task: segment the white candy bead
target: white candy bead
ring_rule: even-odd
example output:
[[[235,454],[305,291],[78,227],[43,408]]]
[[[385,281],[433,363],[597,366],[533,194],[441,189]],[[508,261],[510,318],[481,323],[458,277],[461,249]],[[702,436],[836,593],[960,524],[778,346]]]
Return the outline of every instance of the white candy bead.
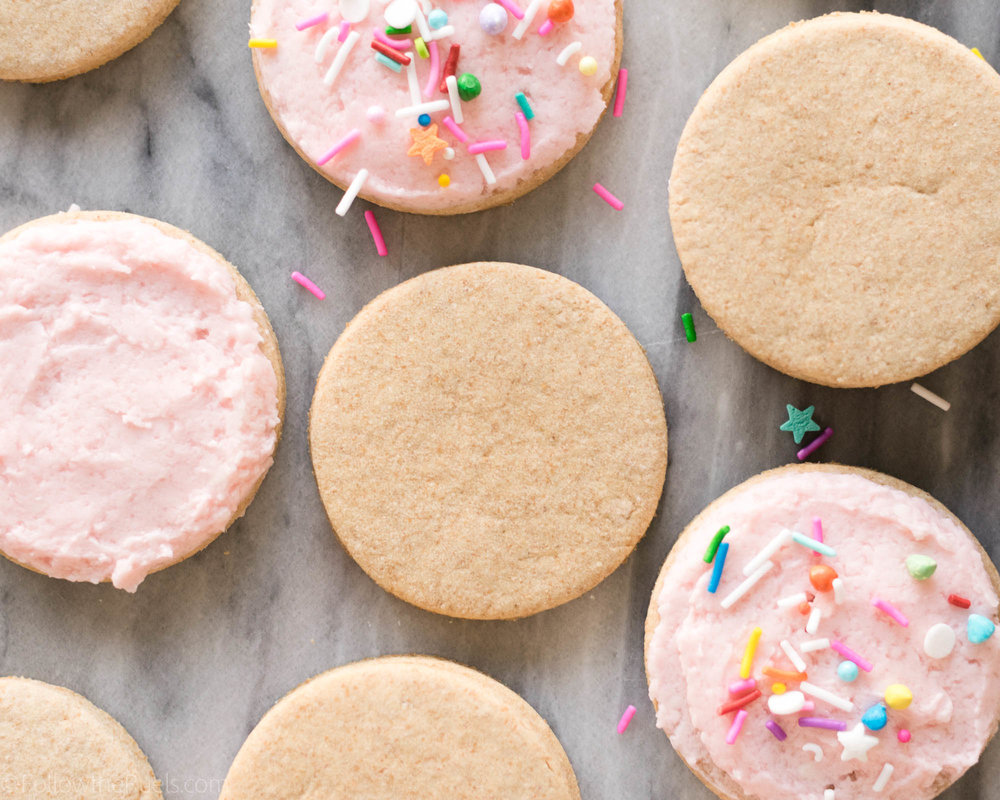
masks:
[[[924,639],[924,652],[930,657],[936,659],[943,659],[950,655],[956,643],[956,634],[950,626],[944,623],[939,623],[932,626],[927,632]]]

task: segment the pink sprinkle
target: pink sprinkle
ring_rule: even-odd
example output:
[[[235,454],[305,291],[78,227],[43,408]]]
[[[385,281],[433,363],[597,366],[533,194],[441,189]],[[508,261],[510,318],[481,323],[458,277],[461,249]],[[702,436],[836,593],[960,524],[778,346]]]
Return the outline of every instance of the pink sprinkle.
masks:
[[[897,734],[898,741],[902,743],[908,743],[911,739],[911,732],[907,729],[904,728],[899,730]]]
[[[351,25],[347,20],[342,20],[339,27],[338,42],[344,42],[347,38],[351,29]]]
[[[740,709],[737,713],[735,718],[728,732],[725,740],[727,745],[733,745],[738,737],[742,729],[748,714],[745,710]]]
[[[291,273],[292,279],[311,293],[320,300],[324,300],[326,296],[324,292],[314,283],[308,278],[297,271]]]
[[[377,252],[379,256],[385,256],[389,253],[382,233],[372,210],[365,210],[364,216],[369,228],[376,247]]]
[[[595,183],[593,189],[603,200],[617,210],[623,210],[624,204],[600,183]]]
[[[554,25],[551,19],[546,19],[544,23],[539,27],[538,32],[539,36],[545,36],[553,30]]]
[[[872,663],[853,650],[837,640],[830,640],[830,648],[839,654],[844,658],[854,663],[861,669],[866,672],[871,672],[874,666]]]
[[[521,112],[516,112],[515,114],[520,134],[520,148],[522,160],[528,160],[530,157],[531,143],[530,129],[525,115]]]
[[[829,439],[833,435],[833,431],[832,427],[828,427],[825,431],[814,439],[810,444],[798,451],[797,456],[798,460],[802,461],[806,459]]]
[[[361,134],[360,129],[353,129],[342,139],[336,144],[315,163],[319,166],[323,166],[341,151],[360,138]]]
[[[892,605],[886,601],[882,600],[874,595],[871,601],[873,606],[887,614],[896,622],[903,627],[909,627],[909,622],[908,618]]]
[[[508,10],[516,19],[520,20],[524,18],[524,13],[516,3],[511,0],[496,0],[496,2]]]
[[[384,44],[396,50],[403,51],[412,47],[412,43],[410,39],[395,39],[388,36],[380,30],[376,28],[373,32],[374,38]]]
[[[735,696],[743,694],[756,688],[757,684],[756,679],[750,678],[747,679],[733,682],[728,686],[728,691],[731,696]]]
[[[617,727],[617,734],[624,734],[636,712],[636,708],[632,705],[629,705],[624,712],[619,721]]]
[[[819,517],[814,517],[812,521],[812,533],[813,539],[821,543],[824,543],[824,536],[822,522]],[[822,558],[822,554],[815,552],[813,554],[813,558],[818,560],[818,559]]]
[[[430,71],[428,76],[428,80],[423,90],[423,94],[425,98],[430,98],[435,89],[438,87],[440,71],[440,64],[438,43],[434,41],[429,44],[430,62]]]
[[[503,150],[507,148],[507,142],[503,140],[488,140],[473,143],[468,145],[468,153],[474,155],[488,151]]]
[[[321,24],[327,21],[329,17],[329,13],[325,12],[299,21],[295,24],[295,28],[299,31]]]
[[[627,90],[628,78],[628,69],[622,68],[619,72],[613,111],[613,117],[621,117],[623,113]]]
[[[453,119],[450,115],[443,118],[442,122],[449,130],[460,142],[465,143],[469,141],[469,138]]]
[[[815,711],[815,703],[810,700],[806,700],[803,705],[801,711],[806,712],[811,712]]]

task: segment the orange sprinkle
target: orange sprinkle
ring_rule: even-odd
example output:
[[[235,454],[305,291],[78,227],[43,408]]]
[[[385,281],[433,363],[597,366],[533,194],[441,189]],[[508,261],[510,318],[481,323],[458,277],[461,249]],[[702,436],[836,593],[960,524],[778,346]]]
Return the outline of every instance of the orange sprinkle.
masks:
[[[825,564],[817,564],[810,567],[809,572],[809,580],[816,590],[822,592],[827,592],[832,590],[833,581],[838,577],[838,573],[831,567]]]
[[[799,672],[780,670],[770,666],[766,666],[762,669],[762,673],[776,680],[786,682],[799,682],[807,680],[808,676],[806,672]]]

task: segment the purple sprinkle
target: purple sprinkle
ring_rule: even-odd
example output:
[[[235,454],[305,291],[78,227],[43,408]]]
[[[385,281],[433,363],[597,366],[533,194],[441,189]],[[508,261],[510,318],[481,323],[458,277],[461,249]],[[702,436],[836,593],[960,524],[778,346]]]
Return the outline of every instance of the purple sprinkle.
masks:
[[[787,738],[787,734],[781,727],[781,726],[772,719],[768,719],[765,725],[767,728],[779,741],[783,741]]]
[[[833,431],[832,427],[827,427],[825,431],[814,439],[810,444],[798,451],[797,455],[798,461],[803,461],[807,458],[821,446],[833,435]]]
[[[802,717],[797,720],[800,727],[808,727],[839,731],[846,731],[847,725],[844,721],[821,717]]]

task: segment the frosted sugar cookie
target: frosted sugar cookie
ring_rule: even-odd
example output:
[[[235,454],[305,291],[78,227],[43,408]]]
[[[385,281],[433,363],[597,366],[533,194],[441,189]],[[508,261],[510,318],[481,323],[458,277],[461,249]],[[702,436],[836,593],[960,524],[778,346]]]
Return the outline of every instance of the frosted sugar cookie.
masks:
[[[702,96],[681,136],[670,181],[670,215],[677,249],[687,277],[705,308],[726,333],[755,357],[789,375],[822,384],[845,387],[875,386],[920,376],[958,357],[984,338],[1000,321],[1000,202],[994,190],[1000,178],[1000,75],[955,39],[915,21],[882,14],[845,12],[791,25],[760,41],[727,66]]]
[[[67,689],[24,678],[0,678],[0,783],[4,800],[154,800],[162,800],[160,787],[145,756],[136,743],[119,723],[81,696]]]
[[[250,43],[262,97],[283,135],[304,159],[347,193],[336,210],[345,213],[355,195],[390,208],[416,213],[451,214],[475,211],[511,201],[553,176],[586,143],[609,102],[621,50],[621,0],[505,0],[501,4],[464,0],[350,0],[318,4],[311,0],[253,0]]]
[[[93,69],[118,56],[146,39],[177,5],[178,0],[0,0],[0,80],[43,82],[66,78]]]
[[[0,551],[10,559],[46,575],[78,581],[109,581],[132,592],[147,574],[177,562],[203,548],[244,512],[270,465],[280,430],[285,390],[278,346],[264,312],[248,283],[221,256],[185,232],[161,222],[114,212],[81,212],[55,215],[28,223],[0,238],[0,389],[6,408],[0,419]]]
[[[465,800],[495,796],[515,800],[579,800],[579,790],[568,758],[546,723],[528,703],[503,685],[470,668],[428,657],[396,656],[357,662],[319,675],[288,694],[265,715],[239,751],[222,788],[220,800],[296,800],[303,797],[363,797],[367,800],[394,800],[400,796]]]
[[[876,796],[894,800],[928,800],[944,790],[975,763],[995,731],[1000,710],[1000,649],[993,633],[997,612],[998,572],[970,532],[936,500],[913,487],[877,472],[833,465],[796,465],[766,472],[734,488],[707,507],[682,533],[663,567],[654,590],[646,625],[646,669],[658,723],[684,761],[719,797],[812,800]]]
[[[381,587],[424,609],[466,618],[513,618],[535,613],[575,598],[609,575],[629,554],[652,520],[665,476],[667,435],[660,392],[644,353],[620,319],[584,288],[553,273],[514,264],[477,263],[431,271],[385,292],[360,311],[332,348],[319,375],[310,417],[311,454],[320,493],[335,532],[354,559]]]

